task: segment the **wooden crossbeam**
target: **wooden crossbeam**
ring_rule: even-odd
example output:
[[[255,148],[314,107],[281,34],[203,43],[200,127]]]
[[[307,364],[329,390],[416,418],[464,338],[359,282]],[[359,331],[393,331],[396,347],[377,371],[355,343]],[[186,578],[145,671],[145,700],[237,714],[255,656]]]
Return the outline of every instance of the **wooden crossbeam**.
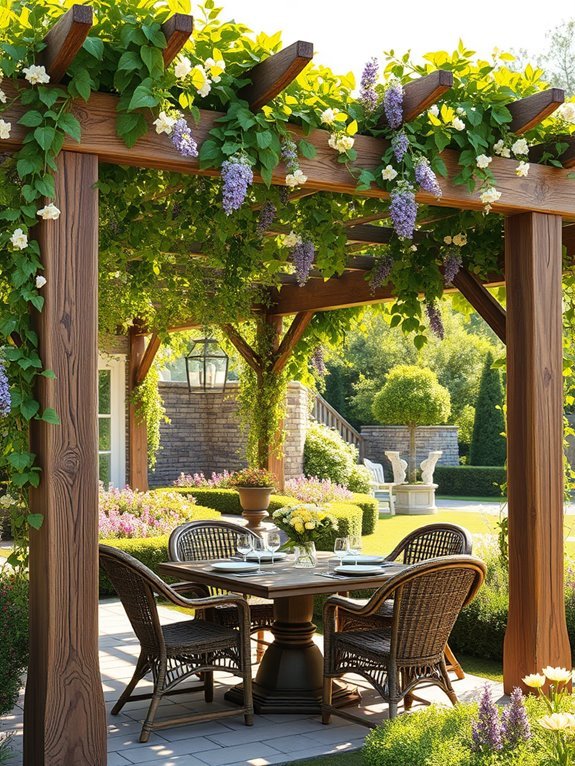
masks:
[[[255,112],[271,101],[294,80],[313,58],[313,44],[305,41],[298,41],[257,64],[245,73],[245,77],[250,79],[251,83],[239,90],[237,94],[240,98],[248,102],[251,110]]]
[[[263,366],[262,360],[259,354],[252,349],[250,345],[246,342],[236,329],[230,324],[224,324],[222,327],[228,338],[234,347],[246,362],[257,374],[261,374]]]
[[[83,44],[93,24],[93,10],[91,6],[75,4],[57,21],[44,38],[45,47],[38,56],[38,63],[45,67],[52,83],[57,83],[61,81]]]
[[[557,139],[551,142],[534,146],[530,148],[529,157],[532,162],[539,162],[546,153],[550,154],[553,159],[558,159],[565,168],[571,168],[575,166],[575,136],[567,135],[557,136]],[[565,150],[560,154],[556,154],[555,146],[557,143],[566,144]]]
[[[503,343],[506,343],[506,313],[501,305],[478,279],[466,269],[462,268],[453,280],[453,284],[487,323]]]
[[[168,67],[183,48],[193,32],[193,17],[187,14],[175,13],[162,26],[162,31],[166,37],[167,45],[163,52],[164,66]]]
[[[284,368],[288,361],[293,350],[305,332],[314,316],[314,311],[307,311],[296,314],[289,328],[280,343],[275,356],[272,366],[272,373],[279,374]]]
[[[511,131],[520,134],[526,132],[540,123],[561,105],[564,101],[564,91],[557,88],[551,88],[546,90],[508,104],[507,107],[513,117],[509,127]]]
[[[161,340],[157,334],[153,334],[150,339],[138,367],[135,377],[136,384],[142,383],[145,379],[161,346]]]
[[[412,120],[434,103],[448,90],[453,86],[453,73],[446,70],[438,70],[408,83],[404,86],[403,111],[403,122],[406,123]],[[384,112],[380,118],[378,125],[383,126],[387,125],[387,120]]]

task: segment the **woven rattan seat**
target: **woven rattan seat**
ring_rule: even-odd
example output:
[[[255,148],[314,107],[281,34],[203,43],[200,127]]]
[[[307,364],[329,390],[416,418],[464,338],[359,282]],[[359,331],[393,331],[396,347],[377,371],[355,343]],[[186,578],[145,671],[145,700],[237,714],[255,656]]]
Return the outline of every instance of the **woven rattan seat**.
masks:
[[[484,580],[486,566],[479,559],[466,555],[441,557],[412,565],[392,578],[365,603],[339,596],[331,596],[324,604],[324,690],[321,720],[328,724],[332,713],[373,727],[373,723],[332,706],[332,679],[348,672],[359,674],[366,678],[388,704],[390,719],[396,715],[398,703],[403,700],[407,708],[411,703],[414,688],[423,684],[435,684],[445,692],[454,704],[457,700],[448,673],[444,656],[448,638],[461,609],[473,598]],[[391,620],[374,629],[371,618],[378,613],[383,604],[391,604]],[[342,630],[341,624],[361,625],[363,619],[366,629]]]
[[[100,545],[100,564],[120,598],[141,646],[141,650],[133,677],[111,711],[115,716],[128,701],[145,699],[152,700],[140,734],[140,742],[147,742],[151,732],[156,729],[244,713],[246,725],[251,725],[253,721],[252,687],[249,630],[249,608],[245,599],[239,595],[210,596],[204,586],[187,586],[188,593],[195,587],[195,598],[186,598],[164,582],[146,566],[126,553],[110,546]],[[203,690],[206,703],[213,701],[213,674],[215,670],[226,671],[243,678],[244,706],[228,710],[196,714],[155,722],[157,708],[163,696]],[[224,607],[236,610],[236,628],[196,618],[161,626],[156,602],[157,595],[176,605],[202,613]],[[154,686],[152,694],[133,694],[138,682],[151,672]],[[194,689],[177,687],[184,681],[199,674],[203,677],[203,686]]]

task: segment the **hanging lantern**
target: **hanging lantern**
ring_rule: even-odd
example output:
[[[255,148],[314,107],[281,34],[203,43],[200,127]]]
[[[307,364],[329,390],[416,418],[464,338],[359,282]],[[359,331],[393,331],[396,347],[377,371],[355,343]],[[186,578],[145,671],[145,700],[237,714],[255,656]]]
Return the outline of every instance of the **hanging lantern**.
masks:
[[[229,357],[214,338],[205,337],[194,340],[188,354],[185,358],[188,387],[190,393],[205,393],[210,392],[223,393],[226,387]]]

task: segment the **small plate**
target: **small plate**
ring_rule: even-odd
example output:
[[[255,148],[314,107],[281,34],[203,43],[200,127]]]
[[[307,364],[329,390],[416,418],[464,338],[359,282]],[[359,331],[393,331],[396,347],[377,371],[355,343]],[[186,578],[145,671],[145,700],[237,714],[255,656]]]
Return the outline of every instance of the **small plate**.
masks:
[[[282,560],[286,558],[287,554],[288,553],[279,551],[273,555],[273,559],[274,563]],[[261,563],[272,563],[272,553],[267,552],[261,555]],[[257,561],[258,557],[252,552],[247,555],[248,561]]]
[[[363,554],[360,554],[356,556],[350,555],[345,557],[342,562],[344,564],[355,564],[355,563],[368,565],[369,564],[380,564],[385,561],[384,557],[380,556]]]
[[[255,572],[258,568],[257,564],[253,564],[248,562],[239,561],[222,561],[218,562],[214,562],[211,566],[211,568],[218,571],[239,572]]]
[[[357,565],[344,565],[335,567],[335,573],[354,576],[358,576],[376,574],[383,574],[382,567],[374,565],[359,564]]]

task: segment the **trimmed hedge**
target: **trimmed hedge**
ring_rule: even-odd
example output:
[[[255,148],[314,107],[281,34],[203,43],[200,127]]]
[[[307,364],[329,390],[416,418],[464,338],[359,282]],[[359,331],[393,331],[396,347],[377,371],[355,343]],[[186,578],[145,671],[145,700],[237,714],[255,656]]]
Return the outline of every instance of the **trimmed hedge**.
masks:
[[[223,488],[199,487],[170,487],[157,490],[159,492],[177,492],[184,495],[192,495],[200,505],[219,511],[221,513],[231,515],[241,515],[242,511],[239,499],[239,495],[237,491],[233,489]]]
[[[362,511],[362,535],[369,535],[375,533],[376,524],[379,518],[379,506],[377,501],[373,496],[366,494],[354,493],[350,502],[359,507]]]
[[[438,485],[437,493],[440,495],[466,497],[501,497],[500,485],[504,484],[507,480],[505,467],[495,466],[473,466],[463,465],[455,467],[437,466],[434,473],[434,480]]]

